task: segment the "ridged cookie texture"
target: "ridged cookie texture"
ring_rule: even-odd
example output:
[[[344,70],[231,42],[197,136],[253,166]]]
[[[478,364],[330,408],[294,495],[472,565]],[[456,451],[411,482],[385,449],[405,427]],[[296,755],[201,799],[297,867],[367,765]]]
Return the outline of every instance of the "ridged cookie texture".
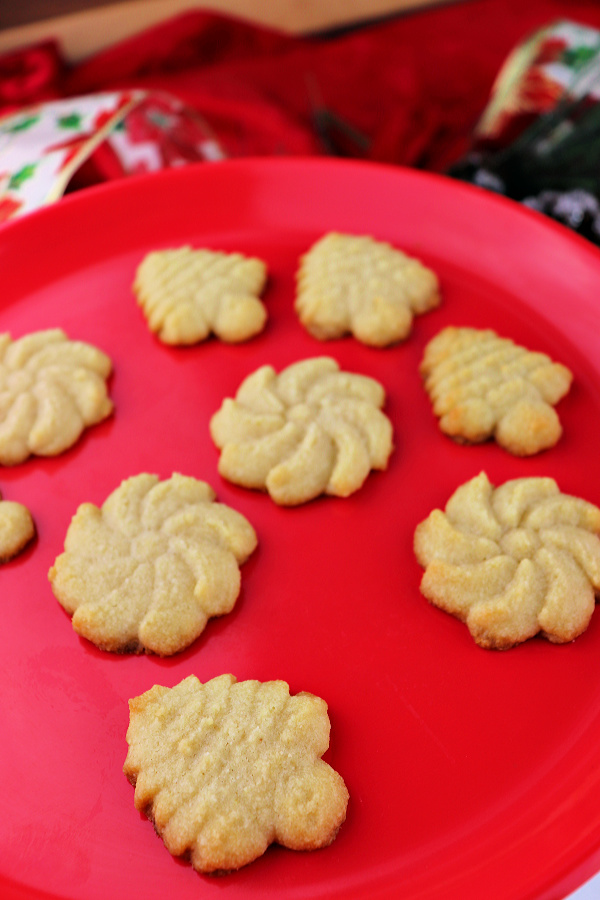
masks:
[[[341,776],[320,758],[329,746],[330,724],[325,701],[309,693],[289,694],[289,686],[283,681],[238,681],[231,675],[222,675],[202,684],[193,674],[171,689],[158,685],[129,701],[130,721],[127,733],[128,750],[123,773],[135,787],[135,807],[149,816],[171,855],[188,857],[196,870],[207,873],[236,870],[262,855],[274,841],[293,850],[312,850],[331,844],[346,816],[348,792]]]
[[[228,480],[245,487],[266,490],[276,503],[290,506],[304,503],[324,493],[345,498],[360,488],[372,469],[385,469],[393,446],[392,423],[381,410],[385,400],[385,392],[380,383],[369,377],[341,370],[337,362],[329,357],[317,357],[294,363],[277,374],[273,367],[264,365],[244,379],[234,398],[226,398],[209,423],[212,440],[221,451],[218,467],[221,475]]]
[[[267,317],[266,309],[259,297],[267,281],[267,266],[262,260],[240,254],[185,246],[179,248],[153,251],[144,258],[137,269],[133,289],[150,329],[162,342],[172,345],[188,345],[202,342],[212,333],[223,341],[233,343],[247,340],[263,330]]]
[[[86,427],[96,424],[112,413],[113,405],[107,393],[106,380],[111,372],[112,365],[108,356],[90,344],[70,339],[60,328],[31,333],[13,341],[8,333],[0,334],[0,465],[11,466],[22,462],[32,455],[52,456],[62,453],[77,441]]]
[[[406,339],[411,332],[414,316],[435,308],[440,302],[439,282],[435,273],[420,262],[386,242],[376,240],[369,236],[359,236],[330,232],[315,243],[301,258],[296,278],[297,284],[295,308],[301,322],[314,337],[323,340],[338,338],[350,333],[358,340],[368,345],[382,347]]]
[[[436,509],[416,529],[414,543],[416,558],[425,569],[420,590],[429,601],[465,622],[476,642],[484,648],[509,648],[540,633],[554,643],[570,642],[587,628],[595,607],[595,599],[600,589],[600,509],[585,500],[561,493],[554,479],[535,477],[514,479],[494,488],[484,472],[456,489],[443,511]]]
[[[545,354],[531,351],[497,335],[494,331],[463,327],[447,327],[437,334],[426,346],[420,370],[442,432],[457,440],[473,443],[481,442],[493,437],[499,445],[514,455],[529,456],[555,445],[562,433],[559,417],[553,407],[570,389],[573,375],[564,365],[554,362]]]
[[[100,507],[86,502],[79,507],[67,531],[64,550],[48,573],[55,597],[71,616],[74,630],[104,650],[119,652],[146,652],[167,656],[186,648],[202,633],[209,618],[231,612],[242,587],[239,568],[258,544],[254,529],[240,513],[215,501],[215,493],[207,483],[177,473],[162,482],[157,475],[143,473],[125,480]]]
[[[0,563],[10,560],[24,549],[36,535],[36,528],[30,512],[23,504],[13,501],[4,500],[0,494]]]

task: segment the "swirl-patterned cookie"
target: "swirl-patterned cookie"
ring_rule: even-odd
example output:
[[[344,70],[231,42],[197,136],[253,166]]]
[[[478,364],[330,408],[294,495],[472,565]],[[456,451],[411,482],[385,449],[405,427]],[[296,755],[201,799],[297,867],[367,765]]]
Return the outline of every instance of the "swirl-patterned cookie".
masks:
[[[0,493],[0,564],[11,559],[23,550],[35,536],[36,532],[35,524],[29,511],[23,504],[13,501],[4,500]]]
[[[226,398],[218,412],[210,420],[210,434],[220,451],[219,472],[227,480],[245,487],[266,490],[275,502],[282,505],[297,505],[324,494],[347,497],[362,486],[371,469],[385,469],[393,446],[392,424],[381,409],[385,401],[385,392],[380,383],[366,376],[342,371],[336,361],[327,357],[317,357],[292,364],[277,374],[271,366],[262,366],[243,381],[234,399]]]
[[[188,857],[199,872],[224,872],[238,869],[262,855],[273,841],[294,850],[312,850],[331,844],[346,816],[348,792],[341,776],[320,758],[329,746],[330,725],[325,701],[309,693],[291,695],[285,681],[238,681],[231,675],[222,675],[202,684],[193,674],[171,689],[157,685],[130,701],[130,724],[126,735],[129,747],[123,773],[135,787],[135,807],[149,816],[171,855]]]
[[[8,333],[0,335],[0,464],[10,466],[22,462],[31,455],[52,456],[62,453],[77,441],[86,427],[96,424],[111,414],[114,407],[107,393],[106,381],[111,371],[111,361],[104,353],[88,343],[70,340],[61,329],[50,329],[29,334],[13,341]]]
[[[447,327],[437,334],[426,347],[420,369],[441,430],[455,440],[473,443],[481,442],[493,437],[499,445],[514,455],[525,456],[534,454],[555,445],[563,432],[559,418],[553,407],[569,390],[573,375],[564,365],[554,362],[545,354],[530,351],[508,339],[499,337],[493,330]]]
[[[150,652],[166,657],[190,645],[205,628],[208,618],[230,613],[238,597],[241,584],[239,567],[255,549],[257,541],[253,527],[241,514],[215,500],[215,493],[207,483],[177,474],[162,482],[156,475],[143,473],[125,480],[99,508],[89,502],[79,506],[66,534],[65,549],[48,572],[55,597],[71,616],[74,630],[104,650],[119,652]]]
[[[439,282],[435,273],[420,262],[388,244],[368,236],[357,236],[332,232],[320,239],[302,256],[297,274],[297,288],[295,308],[301,322],[312,335],[320,340],[328,340],[350,334],[365,344],[381,347],[406,339],[411,332],[414,316],[431,310],[440,304]]]
[[[224,341],[232,343],[244,341],[259,333],[265,326],[267,315],[265,307],[259,298],[267,280],[267,267],[262,260],[237,253],[228,253],[185,246],[180,248],[150,252],[141,262],[136,273],[133,289],[150,329],[164,343],[172,345],[191,345],[205,340],[211,333]]]
[[[514,479],[494,489],[484,472],[457,488],[443,511],[436,509],[416,529],[414,543],[416,558],[425,569],[420,590],[429,601],[465,622],[476,642],[486,648],[509,648],[540,633],[554,643],[571,641],[586,630],[595,607],[595,598],[600,590],[600,509],[585,500],[561,493],[554,479],[537,477]]]

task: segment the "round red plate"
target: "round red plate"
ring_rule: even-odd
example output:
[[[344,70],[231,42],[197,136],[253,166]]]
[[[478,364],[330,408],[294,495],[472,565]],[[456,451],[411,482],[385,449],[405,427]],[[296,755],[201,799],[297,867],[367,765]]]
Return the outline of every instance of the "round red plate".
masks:
[[[600,254],[586,242],[510,202],[440,177],[378,166],[322,160],[261,160],[203,165],[90,190],[4,228],[0,236],[1,328],[14,336],[58,325],[71,337],[93,342],[113,358],[115,417],[88,431],[76,446],[56,459],[33,459],[0,473],[2,495],[29,505],[40,532],[36,544],[1,570],[0,655],[0,893],[4,898],[96,900],[164,897],[191,898],[409,898],[413,900],[549,900],[575,888],[600,865],[600,613],[579,640],[559,647],[538,638],[505,653],[479,649],[460,622],[429,605],[419,593],[420,570],[412,554],[413,529],[434,507],[443,506],[456,486],[484,469],[494,483],[525,475],[552,475],[563,490],[600,504],[597,462],[600,430]],[[171,686],[193,672],[203,681],[227,671],[241,678],[283,679],[328,701],[332,730],[328,761],[343,775],[351,795],[346,823],[329,849],[299,854],[275,846],[249,867],[221,879],[203,877],[169,855],[149,822],[133,808],[133,790],[122,774],[129,699],[158,683]],[[259,549],[242,569],[242,594],[232,615],[212,621],[192,648],[170,660],[105,654],[77,636],[50,589],[46,573],[62,547],[70,517],[84,500],[100,504],[123,479],[146,470],[167,478],[174,470],[211,482],[220,499],[245,514],[259,532]],[[384,383],[396,447],[386,472],[373,474],[350,499],[323,498],[295,509],[278,509],[268,496],[227,485],[217,474],[217,452],[208,436],[208,418],[249,372],[267,362],[279,369],[300,358],[333,355],[345,369],[371,375]],[[460,447],[440,434],[418,376],[418,365],[426,342],[445,324],[487,327],[569,365],[576,380],[559,408],[565,435],[554,449],[529,459],[514,459],[495,445]],[[351,338],[322,345],[303,331],[293,312],[294,277],[299,255],[329,229],[372,235],[392,242],[436,269],[443,285],[443,305],[417,320],[409,341],[386,350],[368,349]],[[257,254],[269,264],[268,327],[260,337],[237,347],[211,340],[190,348],[167,348],[152,337],[130,290],[136,266],[148,250],[185,243]]]

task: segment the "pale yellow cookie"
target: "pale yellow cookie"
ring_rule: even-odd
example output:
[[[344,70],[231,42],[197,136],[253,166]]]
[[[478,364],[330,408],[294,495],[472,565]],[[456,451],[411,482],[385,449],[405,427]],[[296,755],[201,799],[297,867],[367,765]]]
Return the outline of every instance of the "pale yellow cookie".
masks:
[[[22,504],[17,502],[4,500],[0,494],[0,563],[8,561],[23,550],[35,536],[36,528],[29,510]]]
[[[289,686],[283,681],[260,682],[253,680],[239,682],[231,675],[222,675],[202,684],[193,674],[171,689],[158,685],[129,701],[130,722],[126,737],[129,746],[123,773],[135,787],[135,807],[149,816],[171,855],[188,856],[194,868],[203,873],[235,870],[261,856],[273,841],[294,850],[312,850],[331,844],[346,816],[348,792],[341,776],[320,758],[329,747],[330,725],[325,701],[309,693],[289,694]]]
[[[262,260],[237,253],[228,253],[185,246],[180,248],[150,252],[143,260],[137,270],[133,288],[150,328],[162,342],[172,345],[190,345],[205,340],[212,332],[224,341],[233,343],[247,340],[263,330],[268,314],[259,297],[267,280],[267,266]]]
[[[338,338],[350,333],[358,340],[369,345],[381,347],[403,340],[410,334],[414,316],[429,311],[440,304],[440,293],[437,275],[420,262],[388,244],[368,236],[357,236],[332,232],[320,239],[301,258],[297,276],[297,291],[295,308],[301,322],[312,335],[320,340]]]
[[[493,437],[499,445],[514,455],[528,456],[553,446],[561,436],[562,428],[557,414],[553,407],[569,390],[573,374],[563,365],[552,361],[547,355],[530,351],[489,330],[448,327],[437,334],[426,347],[420,370],[442,432],[457,440],[474,443],[481,442]]]
[[[190,645],[205,628],[208,618],[231,612],[239,594],[241,582],[239,567],[256,548],[256,532],[242,515],[227,506],[215,502],[215,493],[207,483],[177,474],[162,482],[156,475],[144,473],[125,480],[99,508],[88,502],[79,507],[67,531],[64,553],[58,556],[48,575],[56,598],[71,616],[74,630],[102,649],[117,652],[150,652],[166,657]]]
[[[111,414],[114,406],[107,394],[106,380],[111,373],[111,361],[104,353],[88,343],[70,340],[61,329],[52,329],[32,333],[13,341],[8,333],[0,334],[0,464],[8,466],[20,463],[31,455],[52,456],[62,453],[76,442],[86,427],[96,424]]]
[[[336,361],[327,357],[317,357],[292,364],[277,374],[271,366],[262,366],[244,380],[233,399],[227,397],[210,422],[210,432],[214,442],[221,451],[218,469],[223,478],[245,487],[266,490],[275,502],[282,505],[301,504],[323,493],[346,497],[360,488],[372,469],[385,469],[393,446],[392,424],[381,409],[385,401],[385,392],[380,383],[366,376],[342,371]]]
[[[553,643],[572,641],[587,628],[595,606],[595,597],[600,591],[600,509],[585,500],[561,493],[554,479],[536,477],[515,479],[494,488],[484,472],[457,488],[443,511],[436,509],[416,529],[414,543],[416,558],[425,569],[420,589],[428,600],[465,622],[476,642],[482,647],[505,649],[524,641],[540,632]]]

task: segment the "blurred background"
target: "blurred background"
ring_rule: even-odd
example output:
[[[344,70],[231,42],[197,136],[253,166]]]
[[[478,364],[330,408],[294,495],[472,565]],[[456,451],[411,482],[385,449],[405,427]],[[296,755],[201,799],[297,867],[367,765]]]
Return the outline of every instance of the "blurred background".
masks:
[[[600,114],[597,108],[600,80],[600,4],[593,0],[444,0],[216,0],[210,4],[189,0],[28,0],[0,5],[0,219],[11,218],[91,184],[174,165],[240,156],[291,155],[331,155],[352,157],[446,173],[526,203],[598,243],[600,239]]]

